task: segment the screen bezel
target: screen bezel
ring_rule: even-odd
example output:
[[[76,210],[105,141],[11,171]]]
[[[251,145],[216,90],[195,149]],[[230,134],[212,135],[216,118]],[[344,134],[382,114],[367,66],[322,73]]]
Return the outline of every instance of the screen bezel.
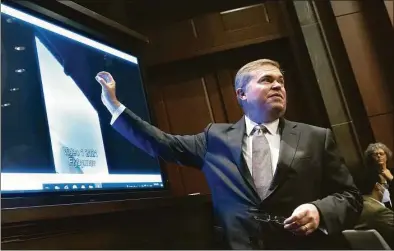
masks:
[[[1,2],[7,5],[74,32],[134,56],[138,59],[141,80],[148,111],[148,117],[153,125],[157,124],[152,113],[146,86],[145,81],[146,72],[144,69],[144,63],[141,57],[141,51],[149,40],[144,40],[139,37],[133,37],[129,34],[122,32],[91,18],[61,4],[56,1],[39,1],[35,2],[6,0]],[[101,189],[86,191],[41,191],[37,192],[33,191],[21,192],[10,192],[2,193],[2,209],[39,206],[50,206],[64,204],[99,202],[115,200],[168,196],[170,187],[166,169],[162,160],[158,157],[163,186],[162,188],[142,189]],[[72,20],[78,20],[86,20],[90,26]]]

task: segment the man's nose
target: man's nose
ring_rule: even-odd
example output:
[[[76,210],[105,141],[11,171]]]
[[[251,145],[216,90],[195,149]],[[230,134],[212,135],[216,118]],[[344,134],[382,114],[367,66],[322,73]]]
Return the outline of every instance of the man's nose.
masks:
[[[274,81],[272,85],[272,89],[274,89],[278,90],[282,88],[282,86],[278,81]]]

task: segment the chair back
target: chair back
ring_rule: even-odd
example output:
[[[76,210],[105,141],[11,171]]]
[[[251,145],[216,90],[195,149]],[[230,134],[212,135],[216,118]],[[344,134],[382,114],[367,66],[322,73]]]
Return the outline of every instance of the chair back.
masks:
[[[380,234],[380,233],[373,229],[371,230],[346,230],[342,232],[349,245],[352,250],[391,250],[390,246],[389,246]]]

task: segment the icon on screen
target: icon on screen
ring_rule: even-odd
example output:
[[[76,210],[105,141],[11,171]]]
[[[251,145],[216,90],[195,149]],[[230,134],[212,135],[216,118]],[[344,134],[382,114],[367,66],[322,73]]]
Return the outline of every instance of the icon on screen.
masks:
[[[85,185],[81,185],[81,188],[84,189],[86,188]]]
[[[73,189],[77,189],[78,188],[77,185],[73,185],[72,187]]]
[[[64,189],[68,190],[70,188],[68,187],[70,186],[66,185],[65,184]]]
[[[59,190],[61,188],[58,186],[53,187],[56,189],[54,190]]]
[[[91,189],[95,188],[92,186],[94,185],[92,185],[87,186]]]

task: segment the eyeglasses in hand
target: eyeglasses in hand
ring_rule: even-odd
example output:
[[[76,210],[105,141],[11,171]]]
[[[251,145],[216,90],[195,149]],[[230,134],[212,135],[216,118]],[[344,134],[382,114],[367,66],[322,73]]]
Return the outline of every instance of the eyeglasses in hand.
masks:
[[[284,225],[284,222],[286,218],[281,216],[274,216],[269,214],[263,213],[264,214],[259,214],[257,217],[255,214],[254,218],[255,220],[266,223],[275,223],[280,225]]]

